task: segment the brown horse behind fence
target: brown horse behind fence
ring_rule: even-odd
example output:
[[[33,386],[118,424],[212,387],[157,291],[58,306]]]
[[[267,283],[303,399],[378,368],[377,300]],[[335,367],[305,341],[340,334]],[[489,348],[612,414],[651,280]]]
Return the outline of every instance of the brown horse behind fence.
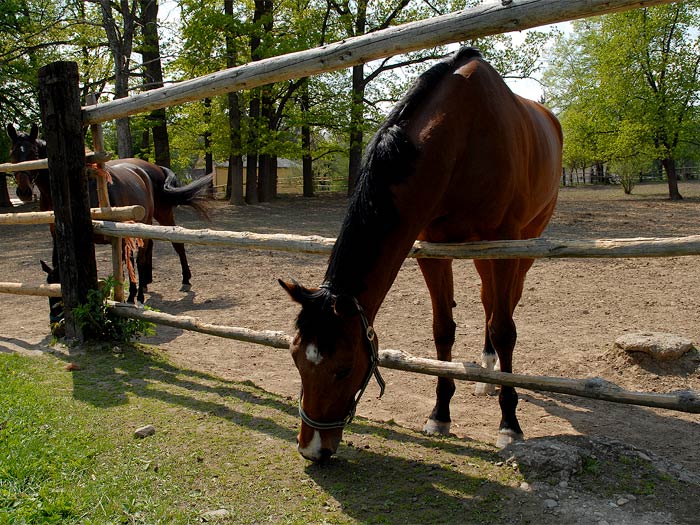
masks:
[[[105,164],[105,169],[111,180],[108,186],[110,205],[115,206],[142,205],[147,212],[141,222],[152,225],[154,219],[163,226],[175,226],[174,210],[178,205],[187,205],[193,207],[202,217],[207,218],[206,203],[200,196],[211,186],[211,175],[196,180],[185,186],[179,186],[175,174],[167,168],[155,165],[140,159],[131,158],[110,161]],[[36,125],[32,126],[30,133],[17,132],[12,125],[7,125],[7,132],[12,142],[10,159],[12,163],[46,158],[46,143],[38,137],[38,129]],[[129,302],[144,302],[144,293],[152,280],[152,268],[153,240],[147,240],[143,248],[138,250],[137,263],[139,278],[137,287],[134,279],[130,276]],[[51,198],[48,169],[29,172],[17,172],[18,191],[22,186],[22,192],[31,194],[31,183],[35,184],[40,194],[40,210],[45,211],[54,209]],[[191,274],[183,243],[171,243],[179,256],[182,272],[182,291],[190,290]],[[91,206],[97,206],[97,198],[95,186],[93,181],[90,191]],[[100,236],[96,236],[95,242],[109,242]]]
[[[279,282],[301,307],[291,353],[303,381],[299,407],[302,424],[297,440],[300,453],[313,461],[324,461],[336,451],[344,428],[351,420],[358,402],[373,375],[384,386],[377,368],[377,338],[371,324],[414,241],[449,242],[532,238],[541,234],[555,208],[561,171],[562,133],[557,119],[541,105],[514,95],[496,72],[474,49],[466,48],[425,72],[391,113],[367,147],[360,180],[330,258],[322,287],[309,290],[296,283]],[[483,361],[493,369],[497,354],[502,372],[511,372],[516,333],[512,315],[522,293],[525,276],[532,259],[474,261],[482,282],[481,297],[485,312],[486,330]],[[433,332],[438,358],[449,362],[455,337],[452,260],[418,259],[431,296],[433,311]],[[450,424],[449,404],[456,387],[452,379],[438,378],[435,406],[424,428],[429,433],[449,433]],[[513,387],[501,387],[499,398],[501,413],[499,445],[523,437],[516,415],[517,395]]]

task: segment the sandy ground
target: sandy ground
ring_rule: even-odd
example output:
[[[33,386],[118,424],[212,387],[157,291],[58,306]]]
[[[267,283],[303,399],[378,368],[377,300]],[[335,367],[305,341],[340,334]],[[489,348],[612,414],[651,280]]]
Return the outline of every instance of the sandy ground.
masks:
[[[515,317],[519,333],[514,359],[514,372],[575,378],[601,377],[628,389],[657,392],[691,389],[700,391],[700,361],[695,351],[673,364],[661,365],[624,356],[612,346],[617,337],[628,332],[661,331],[682,335],[700,344],[700,269],[697,256],[672,258],[539,260],[530,271]],[[146,304],[167,313],[191,315],[211,323],[292,332],[297,309],[276,282],[278,277],[292,277],[309,286],[321,283],[326,263],[324,257],[195,246],[188,247],[194,289],[189,293],[179,292],[180,274],[178,260],[168,243],[156,243],[154,278]],[[700,416],[521,390],[518,415],[526,437],[578,434],[615,438],[673,460],[696,472],[700,471]],[[681,183],[686,200],[676,203],[666,200],[664,185],[636,187],[633,197],[624,196],[620,188],[563,189],[555,215],[545,235],[554,239],[697,235],[700,222],[700,183]],[[233,380],[250,380],[266,390],[288,396],[298,395],[300,379],[287,352],[160,326],[156,335],[144,341],[159,346],[176,363]],[[217,202],[212,224],[205,224],[188,209],[178,210],[178,223],[186,227],[270,233],[279,232],[336,236],[344,213],[345,199],[336,196],[306,199],[288,197],[264,205],[233,207]],[[418,356],[433,357],[430,301],[416,262],[407,259],[375,322],[382,348],[400,349]],[[360,415],[420,429],[434,402],[435,378],[386,370],[387,390],[382,400],[376,400],[377,386],[372,382],[357,411]],[[0,295],[0,351],[19,351],[49,344],[47,300],[43,298]],[[51,260],[47,226],[3,226],[2,268],[0,281],[43,283],[39,259]],[[455,267],[457,340],[454,353],[455,360],[478,361],[483,341],[483,313],[479,300],[479,281],[471,261],[456,261]],[[500,415],[496,397],[474,397],[472,383],[460,383],[452,404],[453,432],[461,437],[494,442]],[[98,267],[105,276],[110,271],[109,252],[98,246]],[[14,210],[30,211],[31,204]]]

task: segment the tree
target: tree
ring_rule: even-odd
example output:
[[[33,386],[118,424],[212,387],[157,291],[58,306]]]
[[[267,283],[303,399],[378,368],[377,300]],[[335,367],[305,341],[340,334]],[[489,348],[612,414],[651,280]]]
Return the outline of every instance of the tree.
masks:
[[[62,47],[71,45],[69,28],[76,24],[65,2],[56,2],[52,0],[1,0],[0,5],[0,53],[0,121],[4,123],[13,122],[23,127],[39,121],[39,114],[37,87],[37,71],[42,65],[60,59]]]
[[[573,34],[560,37],[544,80],[548,96],[558,109],[565,132],[565,161],[571,163],[584,158],[598,162],[628,163],[633,160],[639,167],[656,159],[664,168],[668,182],[670,199],[681,200],[675,166],[679,153],[692,138],[691,133],[696,127],[699,84],[700,44],[696,29],[700,20],[700,2],[690,1],[625,12],[575,23]]]
[[[145,91],[163,87],[163,76],[160,52],[160,41],[158,33],[158,0],[140,0],[140,19],[142,40],[139,50],[142,56],[143,72],[143,84]],[[170,151],[165,108],[152,111],[147,118],[150,124],[149,128],[152,132],[155,158],[157,164],[163,166],[170,167]]]
[[[129,93],[129,83],[131,59],[136,25],[136,11],[139,3],[135,0],[130,5],[129,0],[123,0],[113,3],[109,0],[92,0],[98,1],[101,8],[103,25],[111,52],[114,66],[114,95],[117,99],[127,97]],[[120,158],[125,158],[133,156],[133,149],[129,118],[118,118],[116,122],[117,132],[117,147]],[[115,18],[113,7],[119,16]]]

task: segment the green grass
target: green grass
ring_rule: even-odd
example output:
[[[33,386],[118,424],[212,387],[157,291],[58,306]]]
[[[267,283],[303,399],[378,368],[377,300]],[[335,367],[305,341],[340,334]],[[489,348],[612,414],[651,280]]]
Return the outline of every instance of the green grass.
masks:
[[[0,354],[0,523],[97,523],[200,523],[205,512],[225,508],[230,523],[498,523],[504,519],[505,502],[523,496],[516,488],[522,479],[518,472],[494,464],[500,460],[491,446],[450,438],[434,440],[392,424],[379,424],[358,418],[347,431],[337,457],[325,466],[311,465],[294,450],[298,424],[295,401],[277,397],[249,384],[227,382],[206,374],[175,367],[156,352],[141,347],[115,352],[108,350],[73,351],[70,357],[49,354],[39,357]],[[147,424],[156,426],[156,435],[143,439],[134,438],[133,430]],[[66,371],[67,362],[78,364],[80,370]]]

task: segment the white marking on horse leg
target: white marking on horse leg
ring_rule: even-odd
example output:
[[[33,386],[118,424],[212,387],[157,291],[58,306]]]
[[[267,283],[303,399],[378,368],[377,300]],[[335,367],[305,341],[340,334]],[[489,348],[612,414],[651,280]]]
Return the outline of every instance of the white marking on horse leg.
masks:
[[[298,450],[301,455],[307,459],[314,461],[317,461],[321,459],[321,454],[322,444],[320,434],[319,432],[315,430],[313,437],[306,447],[301,447],[301,445],[298,446]]]
[[[521,441],[525,438],[522,433],[518,433],[508,429],[503,429],[499,431],[498,437],[495,445],[499,448],[504,448],[510,444],[517,441]]]
[[[500,370],[498,359],[495,354],[483,353],[482,356],[482,367],[490,371]],[[496,392],[496,385],[488,383],[476,383],[475,390],[475,395],[480,396],[494,395]]]
[[[306,356],[307,360],[315,365],[319,365],[322,362],[323,358],[318,349],[314,344],[308,344],[306,348]]]
[[[449,435],[450,433],[451,422],[442,422],[429,418],[426,422],[423,428],[423,432],[430,435]]]

